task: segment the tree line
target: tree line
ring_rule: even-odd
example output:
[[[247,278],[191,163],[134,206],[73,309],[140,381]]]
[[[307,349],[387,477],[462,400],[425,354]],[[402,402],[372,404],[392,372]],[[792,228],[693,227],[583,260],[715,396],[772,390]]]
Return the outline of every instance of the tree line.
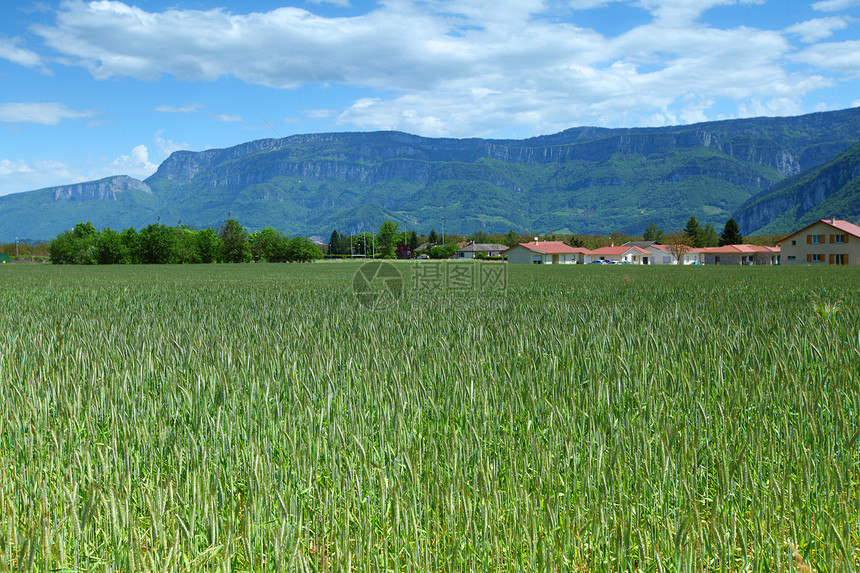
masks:
[[[209,228],[197,230],[180,224],[174,227],[154,223],[137,232],[133,227],[118,232],[108,227],[98,231],[91,222],[77,224],[73,229],[62,232],[50,242],[48,249],[51,262],[57,264],[175,264],[240,263],[252,260],[274,262],[306,262],[322,258],[322,252],[310,239],[303,237],[289,237],[270,227],[250,233],[236,220],[229,218],[216,230]]]
[[[744,239],[735,220],[729,219],[720,235],[710,224],[702,225],[692,216],[681,231],[667,233],[650,222],[642,236],[633,236],[618,232],[606,235],[556,234],[523,234],[510,230],[506,233],[488,233],[479,229],[470,235],[453,233],[442,236],[432,228],[427,236],[403,229],[394,221],[384,221],[376,231],[347,235],[335,229],[322,250],[306,237],[290,237],[270,227],[250,233],[234,219],[228,218],[219,228],[198,230],[179,224],[174,228],[156,222],[138,231],[133,228],[117,231],[107,227],[99,231],[90,223],[79,223],[72,229],[61,233],[48,244],[27,248],[36,252],[47,250],[50,262],[61,264],[186,264],[259,261],[277,262],[312,261],[326,255],[337,257],[361,256],[383,258],[411,258],[423,253],[431,258],[442,259],[452,256],[462,242],[495,243],[511,247],[521,242],[532,241],[536,235],[542,241],[564,241],[572,246],[593,249],[634,240],[655,241],[664,244],[695,248],[744,243]],[[759,244],[770,244],[782,236],[757,237]],[[7,254],[14,255],[14,244],[3,245]]]

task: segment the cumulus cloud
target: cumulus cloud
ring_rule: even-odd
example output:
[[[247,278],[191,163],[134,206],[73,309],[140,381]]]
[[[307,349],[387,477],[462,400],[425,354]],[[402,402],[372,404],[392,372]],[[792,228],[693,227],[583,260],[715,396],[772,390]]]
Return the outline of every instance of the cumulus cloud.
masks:
[[[157,165],[150,162],[148,148],[142,144],[133,148],[129,155],[123,155],[116,159],[113,163],[117,173],[127,174],[134,176],[140,174],[147,178],[150,175],[157,169]]]
[[[262,13],[234,14],[224,9],[151,12],[117,1],[63,1],[54,24],[32,28],[71,64],[84,66],[97,78],[133,77],[153,81],[165,73],[186,81],[234,77],[247,83],[285,89],[306,85],[339,84],[367,90],[344,110],[310,110],[301,113],[312,118],[337,117],[336,121],[370,129],[400,129],[428,135],[480,135],[527,124],[534,133],[583,122],[650,124],[705,118],[714,99],[730,99],[751,108],[753,104],[783,109],[782,98],[799,101],[809,92],[834,83],[822,74],[795,75],[790,67],[800,60],[810,64],[820,56],[810,49],[796,55],[788,36],[793,34],[813,43],[844,27],[845,19],[824,18],[799,24],[784,33],[747,27],[721,29],[700,24],[699,17],[710,8],[763,0],[568,0],[573,10],[596,8],[624,1],[650,11],[652,21],[612,37],[550,17],[557,4],[548,0],[387,0],[363,15],[329,19],[300,8],[285,7]],[[202,105],[159,106],[158,111],[193,113]],[[844,63],[821,68],[842,73],[853,64],[840,47]],[[835,7],[838,0],[817,3],[819,11]]]
[[[81,111],[69,109],[66,105],[57,102],[47,103],[0,103],[0,122],[9,123],[25,123],[45,125],[56,125],[67,119],[82,119],[96,116],[97,112],[91,110]]]
[[[154,140],[159,150],[160,158],[165,159],[171,154],[176,151],[185,150],[190,149],[188,143],[177,143],[171,140],[163,138],[162,135],[163,131],[159,130],[154,136]]]

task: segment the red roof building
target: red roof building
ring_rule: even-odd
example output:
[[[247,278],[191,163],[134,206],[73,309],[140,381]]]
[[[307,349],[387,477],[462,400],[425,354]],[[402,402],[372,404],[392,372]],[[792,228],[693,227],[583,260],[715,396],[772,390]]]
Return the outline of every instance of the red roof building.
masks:
[[[559,241],[534,241],[526,243],[521,243],[509,249],[502,254],[506,256],[509,263],[516,264],[573,264],[584,261],[580,260],[589,250],[576,248]]]

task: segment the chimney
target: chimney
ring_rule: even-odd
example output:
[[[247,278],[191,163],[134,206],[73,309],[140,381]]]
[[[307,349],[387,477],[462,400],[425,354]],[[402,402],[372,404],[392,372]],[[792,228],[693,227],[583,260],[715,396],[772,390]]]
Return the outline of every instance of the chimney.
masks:
[[[534,237],[534,242],[536,245],[539,244],[539,240],[537,236]]]
[[[832,217],[831,220],[831,224],[834,225],[835,225],[836,220],[835,217]]]

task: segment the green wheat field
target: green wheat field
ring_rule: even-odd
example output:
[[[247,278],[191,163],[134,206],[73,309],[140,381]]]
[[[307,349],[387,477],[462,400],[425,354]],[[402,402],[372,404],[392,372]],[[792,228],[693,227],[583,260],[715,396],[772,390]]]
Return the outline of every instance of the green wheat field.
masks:
[[[426,288],[410,264],[397,265],[404,278],[402,295],[395,305],[362,306],[352,289],[358,263],[165,266],[161,267],[4,265],[0,275],[0,571],[856,571],[860,565],[860,268],[508,266],[505,288]]]

